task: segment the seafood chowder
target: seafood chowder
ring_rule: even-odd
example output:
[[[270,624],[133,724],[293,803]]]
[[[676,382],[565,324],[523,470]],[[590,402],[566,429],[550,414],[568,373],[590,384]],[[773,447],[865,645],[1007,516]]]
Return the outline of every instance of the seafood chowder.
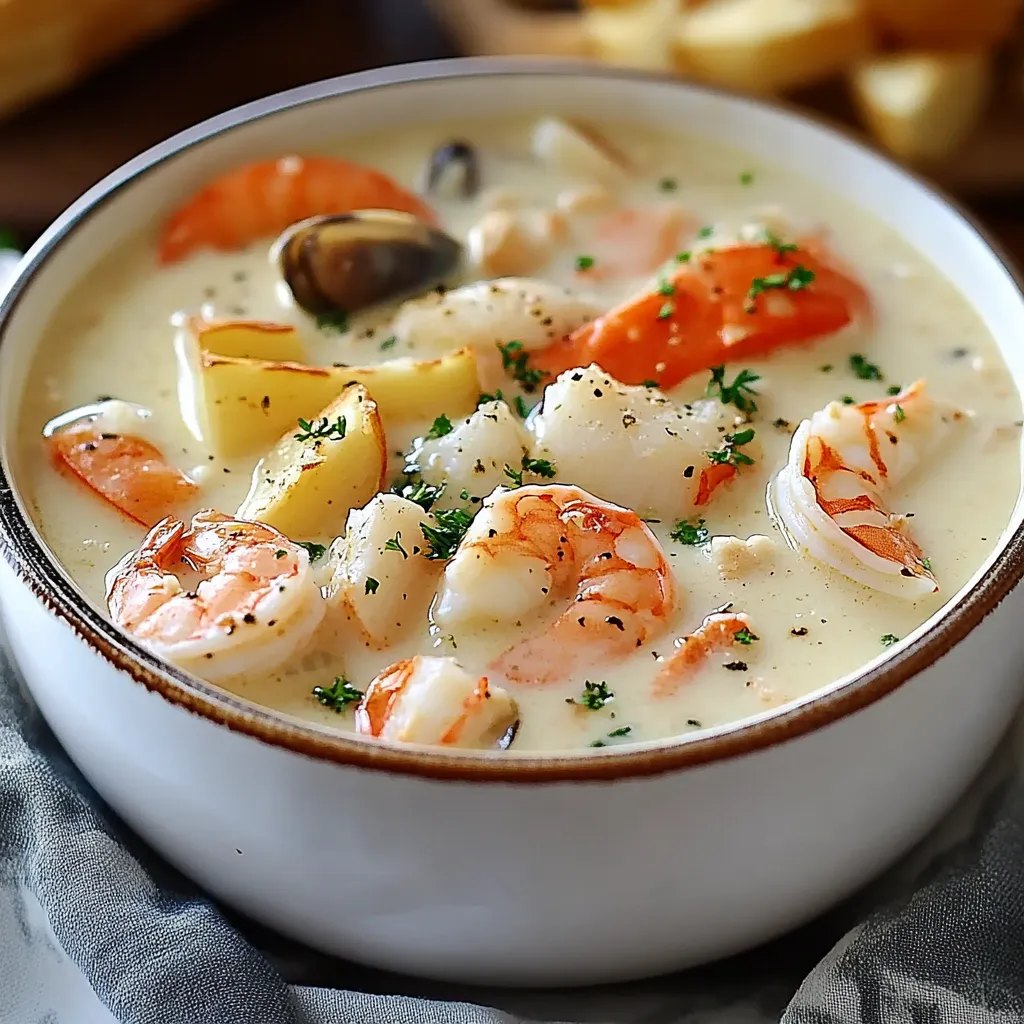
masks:
[[[304,719],[390,741],[518,751],[605,748],[687,734],[773,709],[821,688],[885,653],[952,598],[996,547],[1020,491],[1021,402],[992,338],[954,284],[883,224],[806,181],[723,148],[622,125],[579,126],[543,114],[535,119],[422,127],[242,166],[207,184],[158,227],[108,256],[52,316],[21,412],[21,459],[31,513],[53,552],[89,599],[157,656],[254,701]]]

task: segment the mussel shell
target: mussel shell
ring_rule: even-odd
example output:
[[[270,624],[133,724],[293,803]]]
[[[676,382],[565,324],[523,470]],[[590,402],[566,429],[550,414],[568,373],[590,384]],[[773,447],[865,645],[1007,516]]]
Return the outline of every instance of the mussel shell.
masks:
[[[315,217],[290,226],[276,241],[272,254],[298,305],[313,315],[355,311],[422,292],[448,276],[459,265],[462,249],[458,242],[440,230],[411,215],[388,210],[363,210],[345,214]]]

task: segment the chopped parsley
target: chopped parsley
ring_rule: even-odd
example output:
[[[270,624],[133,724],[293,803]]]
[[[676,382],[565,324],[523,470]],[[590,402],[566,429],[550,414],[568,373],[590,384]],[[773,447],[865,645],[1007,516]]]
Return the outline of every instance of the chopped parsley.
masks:
[[[675,313],[675,303],[668,301],[661,306],[657,315],[657,320],[664,320],[669,318]]]
[[[548,460],[531,458],[524,455],[521,462],[521,469],[517,470],[506,464],[504,468],[504,474],[518,487],[523,486],[523,472],[529,472],[546,479],[553,479],[556,475],[556,468],[553,463]]]
[[[744,452],[738,450],[753,439],[756,433],[752,428],[737,433],[724,435],[722,447],[716,450],[705,453],[712,464],[726,464],[735,466],[746,465],[753,465],[755,460]]]
[[[779,417],[773,421],[773,426],[778,429],[783,430],[790,430],[792,426],[791,422],[783,418]]]
[[[845,405],[852,405],[856,404],[856,399],[849,395],[842,395],[840,401]]]
[[[830,364],[824,364],[819,368],[821,373],[828,373],[832,372],[834,368],[834,364],[828,363]]]
[[[756,311],[756,301],[758,296],[770,290],[780,290],[799,291],[807,288],[815,279],[816,273],[799,264],[791,269],[773,274],[754,278],[748,291],[747,296],[746,312],[751,313]]]
[[[765,244],[769,245],[778,255],[783,255],[787,253],[797,251],[798,245],[791,243],[785,243],[776,235],[770,229],[766,228],[763,234]]]
[[[671,296],[675,294],[675,285],[670,281],[665,278],[660,278],[657,290],[660,295],[665,296]]]
[[[505,401],[503,393],[500,389],[493,393],[481,393],[477,402],[477,409],[483,404],[496,401]]]
[[[671,177],[664,177],[659,182],[658,187],[660,191],[667,192],[672,192],[676,191],[678,187],[678,183],[676,179]]]
[[[379,347],[381,351],[386,351],[394,347],[397,342],[397,338],[394,334],[382,341]]]
[[[899,642],[899,638],[889,632],[880,637],[880,642],[883,647],[889,647]]]
[[[705,527],[705,519],[698,519],[695,524],[685,520],[679,520],[670,534],[671,539],[685,545],[695,546],[705,543],[709,538],[709,532]]]
[[[692,255],[691,251],[683,251],[676,254],[675,259],[676,263],[687,263],[691,261]]]
[[[930,558],[925,557],[921,563],[925,570],[931,572],[932,570],[932,564]]]
[[[649,389],[658,388],[660,383],[654,380],[646,379],[642,382],[642,386]]]
[[[409,556],[401,544],[401,531],[397,531],[395,537],[386,540],[383,550],[390,551],[396,551],[401,553],[406,560]]]
[[[507,343],[497,343],[497,347],[501,353],[503,369],[510,371],[513,378],[528,392],[533,392],[549,373],[545,371],[529,367],[529,354],[523,350],[522,341],[511,341]]]
[[[759,640],[760,638],[751,632],[749,628],[745,626],[733,634],[734,641],[740,644],[749,646],[754,642]]]
[[[364,697],[364,693],[356,688],[347,680],[343,676],[335,677],[333,684],[329,687],[314,686],[312,690],[313,697],[322,705],[333,710],[338,713],[342,712],[351,704],[360,702]]]
[[[849,365],[851,370],[856,377],[863,380],[874,381],[880,381],[884,379],[883,375],[880,369],[877,365],[870,362],[861,354],[856,353],[849,356]]]
[[[275,558],[280,559],[286,557],[287,551],[283,549],[277,549],[275,552]]]
[[[746,171],[739,174],[739,181],[741,185],[748,186],[752,184],[754,180],[754,173]]]
[[[329,333],[344,333],[348,331],[349,327],[349,322],[348,313],[344,311],[339,310],[318,315],[316,319],[316,323],[319,330]]]
[[[454,428],[451,421],[445,414],[441,414],[434,421],[431,427],[425,436],[425,440],[429,440],[438,439],[452,432]]]
[[[899,394],[902,390],[901,385],[895,384],[888,387],[886,391],[887,395],[891,396],[895,396]]]
[[[421,531],[430,548],[427,557],[431,559],[451,559],[473,520],[472,514],[465,509],[454,508],[434,511],[437,527],[421,524]]]
[[[339,416],[333,423],[326,417],[321,420],[308,421],[300,418],[298,421],[299,431],[293,435],[295,439],[300,441],[317,440],[341,440],[345,438],[347,425],[345,416]]]
[[[368,595],[377,593],[379,585],[379,581],[373,578],[368,577],[365,582],[364,594]]]
[[[445,488],[445,484],[431,485],[411,475],[405,482],[400,478],[394,482],[391,489],[393,493],[414,502],[426,511],[430,510],[433,505],[443,495]]]
[[[580,272],[585,272],[593,268],[595,264],[595,260],[593,257],[586,255],[578,255],[575,261],[576,270]]]
[[[608,687],[606,682],[593,683],[585,680],[584,689],[578,698],[566,698],[566,703],[579,705],[591,711],[601,710],[605,705],[614,700],[614,694]]]
[[[526,419],[532,410],[527,404],[523,396],[517,395],[514,400],[514,409],[521,418]]]
[[[613,730],[606,734],[610,738],[614,738],[628,736],[631,732],[633,728],[629,725],[624,725]]]
[[[718,396],[723,405],[733,405],[740,411],[746,413],[756,412],[758,407],[750,396],[759,394],[751,385],[760,379],[759,375],[747,369],[741,369],[732,384],[727,384],[725,380],[725,365],[711,367],[711,378],[705,390],[706,398]]]
[[[326,551],[326,546],[312,542],[297,542],[299,546],[305,549],[308,553],[310,561],[314,562],[320,559]]]
[[[711,226],[703,226],[698,230],[697,235],[698,238],[703,239],[707,238],[713,235],[715,229]]]
[[[903,422],[906,418],[906,414],[905,411],[901,405],[895,404],[893,411],[893,418],[896,424]]]

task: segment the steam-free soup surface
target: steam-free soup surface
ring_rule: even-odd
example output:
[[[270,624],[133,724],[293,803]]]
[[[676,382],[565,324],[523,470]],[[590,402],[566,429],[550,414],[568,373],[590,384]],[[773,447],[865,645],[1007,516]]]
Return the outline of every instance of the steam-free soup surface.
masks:
[[[572,590],[518,622],[448,629],[419,613],[381,650],[368,645],[351,622],[324,628],[270,673],[251,666],[222,685],[255,702],[343,730],[353,729],[353,707],[325,707],[312,693],[342,676],[361,692],[384,667],[416,654],[449,656],[510,694],[520,709],[513,751],[615,746],[684,734],[776,708],[829,684],[881,655],[941,608],[986,561],[1009,520],[1020,485],[1020,401],[991,336],[956,287],[884,224],[807,181],[701,140],[648,132],[621,125],[597,126],[635,169],[610,187],[536,158],[530,147],[536,118],[505,122],[439,124],[350,141],[323,149],[381,170],[411,190],[420,187],[423,164],[441,141],[467,139],[480,156],[483,191],[467,200],[450,181],[429,200],[446,232],[463,241],[489,210],[559,212],[546,257],[525,276],[566,286],[602,311],[665,280],[626,245],[602,246],[594,225],[613,210],[642,208],[672,224],[672,246],[692,255],[766,237],[793,243],[813,235],[869,296],[874,315],[813,344],[779,347],[766,356],[728,362],[720,379],[728,388],[745,369],[739,404],[725,404],[708,368],[664,391],[673,409],[700,408],[709,384],[725,436],[755,434],[740,450],[752,453],[704,505],[640,509],[639,503],[668,503],[675,487],[656,458],[631,460],[615,438],[597,446],[581,431],[582,461],[601,466],[598,498],[636,507],[662,548],[677,591],[676,606],[631,651],[578,658],[566,677],[542,683],[505,678],[492,667],[497,656],[525,636],[540,635],[571,602]],[[39,350],[21,415],[21,480],[33,517],[57,558],[91,601],[106,609],[104,576],[147,532],[43,456],[42,427],[64,411],[111,397],[150,409],[147,437],[199,486],[180,514],[211,507],[232,514],[245,498],[261,449],[228,459],[214,453],[187,428],[179,402],[175,314],[297,324],[309,363],[367,365],[402,357],[431,359],[462,344],[457,316],[444,346],[389,328],[395,305],[351,317],[347,332],[317,321],[292,304],[263,238],[236,252],[197,251],[177,262],[158,266],[155,238],[148,233],[117,247],[58,308]],[[886,494],[938,586],[909,596],[863,585],[815,557],[779,521],[770,483],[787,463],[796,427],[833,401],[848,410],[875,399],[901,431],[893,394],[919,380],[944,411],[934,428],[944,434]],[[655,682],[689,633],[715,612],[745,616],[750,629],[707,651],[668,692],[657,692]],[[544,391],[524,392],[501,365],[491,342],[481,357],[480,390],[523,398],[515,417],[539,403]],[[387,421],[388,483],[400,476],[414,439],[431,430],[431,418]],[[526,485],[582,484],[554,458],[553,479],[525,470]],[[499,263],[481,270],[471,259],[449,287],[502,273]],[[446,502],[479,514],[480,504],[452,490]],[[337,530],[295,538],[329,547]],[[769,284],[760,300],[793,293]],[[623,264],[613,275],[596,273],[620,256]],[[517,339],[498,323],[493,342]],[[553,659],[565,645],[564,636],[549,648]]]

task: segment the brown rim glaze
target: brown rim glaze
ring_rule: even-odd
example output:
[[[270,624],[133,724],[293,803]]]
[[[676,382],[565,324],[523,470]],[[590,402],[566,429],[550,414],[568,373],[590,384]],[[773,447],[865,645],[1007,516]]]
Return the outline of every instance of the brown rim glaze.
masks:
[[[786,709],[719,727],[699,737],[667,739],[656,745],[575,754],[529,755],[446,751],[390,745],[300,721],[251,703],[159,661],[90,606],[37,536],[11,486],[8,465],[0,459],[0,547],[17,575],[54,616],[65,621],[99,656],[169,702],[269,744],[319,759],[364,768],[433,778],[508,783],[606,780],[660,774],[747,754],[798,737],[872,704],[936,661],[967,636],[1006,597],[1024,573],[1024,526],[1015,530],[981,580],[917,641],[826,693],[794,703]],[[215,117],[147,151],[104,179],[61,216],[33,247],[0,307],[0,345],[13,312],[41,266],[83,220],[145,173],[188,148],[238,126],[307,104],[332,100],[344,94],[440,78],[586,74],[595,77],[653,81],[726,97],[754,106],[771,107],[803,120],[815,120],[783,104],[765,102],[661,76],[582,63],[519,59],[473,58],[432,62],[366,72],[295,89]],[[925,190],[939,195],[984,242],[1020,288],[1023,278],[989,237],[957,204],[906,170],[892,168]],[[818,120],[819,126],[864,150],[871,150],[852,134]]]

